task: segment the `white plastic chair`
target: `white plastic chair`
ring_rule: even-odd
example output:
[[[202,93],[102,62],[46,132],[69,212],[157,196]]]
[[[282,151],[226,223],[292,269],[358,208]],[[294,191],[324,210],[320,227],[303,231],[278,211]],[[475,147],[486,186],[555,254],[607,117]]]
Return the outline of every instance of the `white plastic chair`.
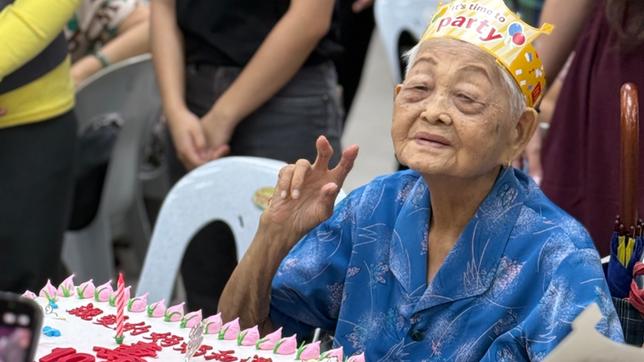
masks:
[[[218,220],[225,222],[230,228],[235,239],[238,261],[242,257],[254,237],[262,210],[253,201],[253,195],[261,188],[275,186],[279,170],[286,164],[270,158],[241,157],[227,157],[210,162],[192,171],[182,178],[169,192],[161,208],[152,237],[137,289],[137,295],[149,292],[148,300],[157,301],[161,299],[170,300],[175,280],[184,253],[191,239],[198,231],[211,222]],[[344,191],[340,191],[336,203],[345,197]]]
[[[374,10],[375,18],[380,37],[382,41],[386,51],[392,77],[395,83],[400,83],[404,74],[405,65],[402,60],[402,56],[417,43],[425,30],[429,21],[434,14],[440,2],[439,0],[377,0],[374,5]]]
[[[144,54],[113,65],[95,74],[82,84],[77,92],[76,112],[81,130],[94,118],[98,115],[109,113],[118,113],[125,122],[115,143],[109,163],[97,213],[88,226],[80,230],[66,232],[63,249],[63,259],[70,270],[81,280],[94,279],[102,282],[114,277],[112,242],[113,238],[122,238],[132,241],[142,261],[150,234],[150,226],[144,206],[138,173],[143,159],[142,151],[145,138],[160,115],[161,105],[150,55]]]

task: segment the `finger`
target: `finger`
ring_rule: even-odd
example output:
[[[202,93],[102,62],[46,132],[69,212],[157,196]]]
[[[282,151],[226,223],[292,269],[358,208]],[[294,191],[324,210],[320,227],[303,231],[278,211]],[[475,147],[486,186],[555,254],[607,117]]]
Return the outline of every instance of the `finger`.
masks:
[[[0,108],[0,116],[2,116],[6,115],[7,112],[5,108]]]
[[[196,129],[198,130],[192,129],[190,133],[192,141],[192,143],[194,146],[196,154],[202,159],[202,162],[206,160],[208,155],[208,150],[207,152],[208,145],[206,137],[204,131],[200,128]],[[215,144],[211,146],[216,146]]]
[[[200,157],[196,152],[192,144],[191,136],[187,133],[183,133],[180,137],[178,144],[177,142],[178,155],[181,160],[186,168],[190,170],[198,166],[202,163]]]
[[[186,170],[190,171],[196,167],[196,166],[184,153],[180,152],[178,152],[178,157],[181,162],[186,169]]]
[[[316,146],[317,154],[316,159],[313,165],[314,168],[319,169],[328,169],[329,161],[333,154],[333,149],[331,145],[325,136],[320,136],[316,141]]]
[[[282,168],[279,173],[278,180],[275,192],[275,195],[279,195],[279,199],[285,199],[288,195],[293,174],[295,169],[295,165],[291,164]]]
[[[331,214],[334,206],[335,200],[340,189],[336,183],[327,183],[321,188],[322,200],[323,198],[322,204],[327,214]]]
[[[229,154],[230,152],[230,147],[226,144],[227,145],[222,145],[218,147],[211,151],[210,152],[208,159],[211,160],[215,160],[223,157]]]
[[[300,195],[300,191],[304,182],[305,177],[308,172],[311,168],[311,164],[307,160],[303,159],[299,159],[296,163],[291,183],[290,188],[291,195],[293,199],[298,199]]]
[[[349,173],[353,167],[355,159],[356,159],[360,148],[356,145],[351,145],[345,149],[343,153],[339,163],[332,171],[336,179],[337,184],[341,186]]]

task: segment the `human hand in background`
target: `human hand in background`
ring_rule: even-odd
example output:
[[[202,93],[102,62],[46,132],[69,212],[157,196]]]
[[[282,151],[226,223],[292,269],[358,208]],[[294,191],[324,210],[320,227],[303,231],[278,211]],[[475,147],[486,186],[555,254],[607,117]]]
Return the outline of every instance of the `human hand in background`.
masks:
[[[99,71],[102,67],[101,63],[97,58],[92,55],[88,55],[73,64],[70,71],[71,73],[72,79],[76,88],[86,79],[93,74]]]
[[[332,213],[336,197],[346,177],[351,170],[358,153],[358,145],[352,145],[345,149],[338,165],[334,169],[329,169],[329,161],[333,154],[333,150],[329,142],[323,135],[316,140],[317,158],[313,164],[303,158],[281,169],[275,191],[267,208],[261,217],[263,221],[271,225],[278,225],[289,230],[289,235],[296,235],[295,240],[329,217]]]
[[[209,160],[209,153],[205,136],[202,126],[198,117],[188,110],[183,110],[168,116],[168,124],[178,157],[185,167],[190,170],[203,164]]]
[[[373,5],[374,1],[375,0],[355,0],[352,6],[352,9],[354,13],[358,13]]]
[[[209,150],[206,156],[210,161],[224,156],[229,152],[229,143],[235,128],[236,124],[231,117],[227,117],[224,112],[220,112],[216,104],[201,120],[201,124],[203,128],[206,143]]]

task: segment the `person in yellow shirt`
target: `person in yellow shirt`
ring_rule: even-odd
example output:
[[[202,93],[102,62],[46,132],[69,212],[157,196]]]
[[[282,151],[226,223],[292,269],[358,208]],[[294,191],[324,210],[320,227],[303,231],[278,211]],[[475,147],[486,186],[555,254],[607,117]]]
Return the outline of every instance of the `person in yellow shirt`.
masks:
[[[0,0],[0,92],[0,187],[0,280],[0,290],[19,292],[37,288],[48,278],[56,279],[60,265],[60,255],[71,197],[76,141],[77,122],[73,112],[74,100],[74,86],[70,76],[70,62],[62,29],[82,0],[58,0],[55,7],[47,0]]]

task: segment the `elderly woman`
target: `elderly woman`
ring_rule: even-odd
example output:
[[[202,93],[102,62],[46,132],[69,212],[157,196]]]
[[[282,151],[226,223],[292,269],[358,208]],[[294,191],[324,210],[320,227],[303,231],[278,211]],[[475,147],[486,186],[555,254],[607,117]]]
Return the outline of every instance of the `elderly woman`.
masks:
[[[570,332],[572,320],[587,306],[597,302],[604,316],[597,328],[613,340],[622,340],[622,333],[593,243],[581,225],[547,199],[531,179],[522,172],[508,166],[527,144],[536,126],[536,112],[525,103],[530,100],[494,56],[473,44],[450,37],[425,37],[410,60],[410,67],[403,84],[397,86],[391,134],[398,159],[412,169],[381,177],[351,193],[333,210],[333,202],[357,155],[357,146],[347,147],[337,168],[327,168],[333,150],[322,136],[317,142],[318,157],[313,165],[303,160],[282,169],[270,206],[263,213],[257,235],[227,285],[219,305],[225,320],[238,315],[243,325],[259,324],[265,331],[281,326],[285,332],[307,337],[317,326],[334,334],[335,341],[349,353],[364,351],[368,360],[450,361],[457,360],[541,360]]]

